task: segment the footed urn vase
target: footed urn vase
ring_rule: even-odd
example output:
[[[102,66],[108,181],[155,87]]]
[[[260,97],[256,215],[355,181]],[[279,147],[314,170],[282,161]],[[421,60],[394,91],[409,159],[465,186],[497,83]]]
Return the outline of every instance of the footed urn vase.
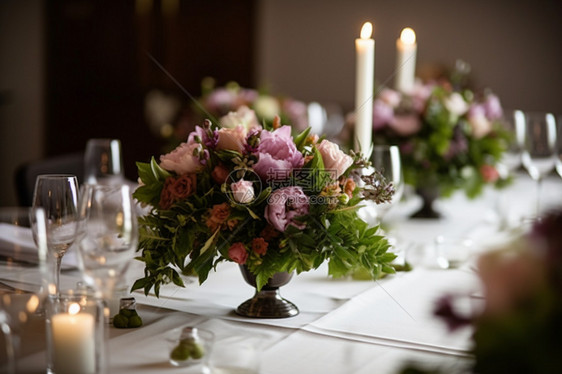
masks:
[[[299,313],[298,307],[291,302],[281,297],[279,288],[289,282],[293,275],[292,273],[280,272],[273,275],[263,287],[260,291],[256,291],[253,297],[245,301],[236,309],[236,313],[242,316],[254,318],[285,318],[295,316]],[[246,282],[250,285],[256,288],[256,279],[254,274],[250,272],[245,265],[240,265],[241,272]]]

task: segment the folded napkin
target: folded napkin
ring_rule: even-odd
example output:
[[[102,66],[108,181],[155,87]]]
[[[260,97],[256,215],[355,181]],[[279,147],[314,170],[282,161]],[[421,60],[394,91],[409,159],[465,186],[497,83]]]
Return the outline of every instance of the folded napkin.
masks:
[[[15,261],[34,263],[38,263],[38,250],[33,238],[31,228],[8,224],[4,223],[0,223],[0,257],[12,258]],[[63,258],[62,265],[64,269],[73,268],[77,266],[77,261],[75,252],[70,249]]]

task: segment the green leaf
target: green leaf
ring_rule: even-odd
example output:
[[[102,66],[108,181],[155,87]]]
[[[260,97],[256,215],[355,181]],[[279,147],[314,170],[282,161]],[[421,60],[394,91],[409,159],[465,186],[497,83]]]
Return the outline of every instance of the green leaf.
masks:
[[[311,127],[308,127],[293,139],[297,148],[301,153],[303,149],[306,142],[306,140],[309,135],[311,131]]]
[[[163,181],[168,177],[172,176],[169,172],[161,168],[159,164],[156,161],[154,157],[151,158],[150,166],[153,174],[156,179],[156,180]]]
[[[219,233],[220,229],[217,229],[213,235],[206,241],[204,245],[200,250],[200,255],[204,254],[213,244],[214,240],[218,233]]]

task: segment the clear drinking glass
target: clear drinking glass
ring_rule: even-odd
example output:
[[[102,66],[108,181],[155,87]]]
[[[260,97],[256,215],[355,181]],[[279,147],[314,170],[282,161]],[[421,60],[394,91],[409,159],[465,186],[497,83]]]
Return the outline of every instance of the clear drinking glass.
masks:
[[[54,284],[56,288],[54,293],[58,293],[60,288],[60,273],[62,258],[74,242],[75,238],[77,220],[79,192],[78,182],[76,176],[68,175],[49,174],[47,175],[39,175],[36,180],[33,201],[33,207],[36,208],[40,207],[44,209],[47,219],[47,237],[48,247],[56,262]],[[33,227],[34,235],[36,232],[35,227]]]
[[[79,265],[85,280],[92,287],[107,301],[112,298],[116,285],[126,271],[132,260],[137,249],[138,237],[137,221],[134,204],[129,186],[125,185],[84,185],[79,208],[79,221],[77,239],[79,258]]]
[[[9,374],[18,372],[17,360],[20,355],[21,341],[21,333],[24,328],[32,324],[36,313],[39,313],[47,294],[47,232],[45,214],[43,208],[0,208],[0,333],[3,337],[5,342],[5,352],[1,355],[6,357],[6,361],[0,361],[0,372]],[[30,227],[32,221],[36,229],[36,246]]]
[[[562,177],[562,116],[558,116],[558,120],[556,123],[557,134],[556,138],[557,142],[557,147],[556,147],[558,155],[556,159],[556,172],[557,170],[559,176]]]
[[[124,178],[123,163],[120,140],[116,139],[96,139],[87,140],[84,162],[84,182],[90,184],[122,184]]]
[[[551,113],[525,113],[525,130],[524,147],[522,157],[522,162],[532,179],[536,181],[537,186],[536,199],[536,214],[539,218],[541,208],[540,201],[541,187],[543,178],[555,168],[556,160],[558,157],[556,148],[557,142],[557,132],[555,116]]]
[[[392,182],[395,192],[390,202],[375,205],[378,220],[380,224],[387,212],[401,199],[404,189],[404,180],[399,149],[397,146],[383,145],[377,145],[373,147],[373,152],[371,158],[372,166],[383,175],[386,180]]]
[[[498,166],[498,170],[504,178],[513,173],[516,169],[520,167],[522,162],[521,159],[524,146],[525,136],[525,114],[520,110],[505,110],[502,122],[505,130],[509,133],[511,138],[507,148],[503,154]]]

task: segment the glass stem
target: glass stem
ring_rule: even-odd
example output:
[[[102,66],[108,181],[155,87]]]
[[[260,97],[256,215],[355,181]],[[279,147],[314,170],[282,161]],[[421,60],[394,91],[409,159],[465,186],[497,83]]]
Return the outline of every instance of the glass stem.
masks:
[[[15,350],[16,350],[13,332],[8,323],[3,320],[0,324],[0,330],[4,336],[5,340],[5,349],[7,362],[6,363],[7,374],[16,374],[16,359]]]
[[[59,296],[60,296],[60,277],[61,269],[62,257],[61,255],[57,255],[56,258],[56,264],[54,278],[55,276],[56,295]]]
[[[537,189],[536,208],[536,218],[538,219],[540,216],[541,202],[540,197],[541,199],[542,185],[542,177],[539,177],[537,180]]]

